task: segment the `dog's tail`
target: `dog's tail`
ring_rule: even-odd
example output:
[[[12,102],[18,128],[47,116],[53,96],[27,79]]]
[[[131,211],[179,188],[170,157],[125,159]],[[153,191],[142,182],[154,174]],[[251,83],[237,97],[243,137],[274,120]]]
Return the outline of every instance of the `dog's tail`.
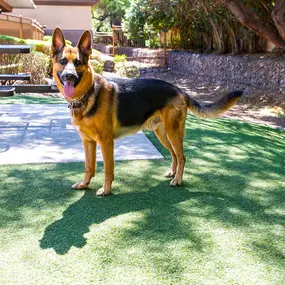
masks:
[[[228,110],[229,109],[236,104],[239,99],[242,95],[244,91],[233,91],[223,96],[215,102],[208,104],[201,104],[189,96],[187,96],[188,102],[188,109],[196,115],[196,116],[204,118],[213,118],[217,117]]]

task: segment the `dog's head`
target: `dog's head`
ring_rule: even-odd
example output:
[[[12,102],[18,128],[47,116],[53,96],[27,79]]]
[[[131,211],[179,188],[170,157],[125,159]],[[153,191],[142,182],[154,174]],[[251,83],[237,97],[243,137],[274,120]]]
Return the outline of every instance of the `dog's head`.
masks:
[[[58,28],[56,28],[53,33],[52,40],[51,53],[53,64],[53,76],[59,90],[63,94],[67,101],[70,101],[78,99],[85,95],[92,85],[94,78],[94,72],[89,62],[89,57],[92,52],[92,43],[90,31],[85,31],[82,35],[76,47],[67,46],[62,31]]]

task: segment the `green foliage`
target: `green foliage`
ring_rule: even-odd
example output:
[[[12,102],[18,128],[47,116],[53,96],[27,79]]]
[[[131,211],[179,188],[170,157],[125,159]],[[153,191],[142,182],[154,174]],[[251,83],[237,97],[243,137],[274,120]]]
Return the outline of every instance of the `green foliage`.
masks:
[[[45,84],[47,83],[45,79],[51,71],[50,58],[49,56],[37,51],[34,51],[24,57],[22,57],[22,69],[24,73],[29,73],[31,74],[31,78],[30,83],[33,84]]]
[[[111,31],[112,24],[118,25],[121,24],[121,21],[125,14],[126,9],[128,8],[130,4],[130,0],[100,0],[92,9],[93,26],[96,31],[107,32],[107,31]]]
[[[103,73],[104,69],[104,63],[99,61],[95,59],[91,59],[93,60],[90,60],[91,65],[96,73],[101,74]]]
[[[16,55],[5,55],[5,57],[0,57],[0,74],[8,74],[27,73],[31,74],[31,79],[28,84],[46,84],[45,78],[51,74],[51,66],[50,57],[41,52],[33,50],[30,54]],[[8,82],[2,82],[8,84],[14,84],[13,80]]]
[[[134,65],[130,64],[127,63],[127,58],[125,54],[121,55],[115,55],[114,60],[115,65],[115,69],[116,73],[120,75],[121,77],[136,78],[139,76],[139,72],[138,68]]]
[[[131,39],[142,38],[148,40],[149,47],[150,46],[158,47],[158,32],[164,30],[168,30],[174,27],[175,24],[174,9],[177,1],[171,0],[158,1],[146,0],[132,0],[129,8],[126,12],[123,23],[123,29],[127,36]]]
[[[125,64],[127,60],[127,56],[125,54],[121,55],[116,54],[114,57],[114,63],[116,64],[120,64],[125,65]]]
[[[144,29],[146,22],[147,14],[144,8],[146,0],[139,1],[135,0],[132,0],[131,3],[130,7],[126,12],[122,25],[126,36],[130,39],[136,39],[140,38],[145,39],[147,36],[144,31]]]
[[[6,54],[0,55],[0,74],[7,74],[30,73],[31,77],[30,84],[46,84],[45,78],[52,73],[51,69],[52,69],[51,59],[49,55],[50,42],[45,41],[25,39],[20,39],[16,37],[12,37],[3,35],[0,35],[0,44],[15,44],[32,45],[31,54]],[[9,82],[2,82],[8,84],[13,84],[13,81]]]
[[[48,42],[51,43],[52,41],[52,36],[44,36],[43,40]],[[72,42],[67,39],[65,39],[67,45],[72,45]]]
[[[23,39],[22,39],[15,37],[5,35],[1,35],[0,33],[0,44],[25,44],[25,40]]]

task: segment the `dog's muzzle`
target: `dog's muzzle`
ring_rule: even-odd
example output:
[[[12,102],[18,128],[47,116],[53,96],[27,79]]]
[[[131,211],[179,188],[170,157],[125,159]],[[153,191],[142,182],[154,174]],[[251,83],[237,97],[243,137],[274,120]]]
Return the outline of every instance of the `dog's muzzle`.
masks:
[[[64,83],[66,81],[72,82],[75,83],[79,78],[79,77],[76,72],[77,71],[65,71],[67,72],[63,72],[60,77],[61,81]]]
[[[59,75],[60,80],[63,86],[63,93],[65,97],[70,99],[74,96],[75,90],[76,85],[78,84],[80,80],[80,76],[77,73],[74,67],[73,66],[69,68],[68,69],[68,65],[63,72]]]

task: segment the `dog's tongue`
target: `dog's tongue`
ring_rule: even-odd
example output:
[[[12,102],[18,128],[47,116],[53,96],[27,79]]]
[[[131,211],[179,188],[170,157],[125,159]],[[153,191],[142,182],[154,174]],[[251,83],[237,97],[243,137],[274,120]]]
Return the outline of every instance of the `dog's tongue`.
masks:
[[[72,98],[73,97],[75,88],[74,87],[74,83],[70,81],[65,81],[64,84],[63,88],[64,96],[70,98]]]

